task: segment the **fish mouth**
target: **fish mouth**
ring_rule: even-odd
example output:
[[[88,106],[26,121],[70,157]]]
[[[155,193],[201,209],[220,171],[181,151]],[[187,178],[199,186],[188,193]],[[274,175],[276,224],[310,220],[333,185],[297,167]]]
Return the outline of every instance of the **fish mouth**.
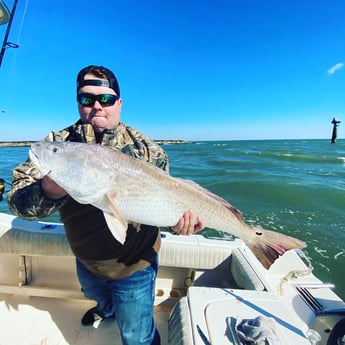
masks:
[[[38,155],[34,152],[32,148],[29,151],[29,157],[31,161],[31,162],[37,166],[39,166],[39,162]]]
[[[52,170],[46,171],[45,172],[41,165],[39,159],[39,157],[37,153],[36,154],[34,150],[31,146],[31,149],[29,151],[29,157],[31,162],[37,167],[40,172],[42,176],[42,177],[49,174],[51,171]]]

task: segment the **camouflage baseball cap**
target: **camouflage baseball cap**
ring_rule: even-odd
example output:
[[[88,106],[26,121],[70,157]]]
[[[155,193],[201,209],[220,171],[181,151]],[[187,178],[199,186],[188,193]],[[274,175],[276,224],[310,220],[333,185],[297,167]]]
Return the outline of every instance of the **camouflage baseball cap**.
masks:
[[[120,88],[117,80],[115,76],[112,71],[107,68],[100,66],[91,65],[84,68],[78,73],[77,78],[77,91],[82,87],[86,85],[104,86],[112,89],[115,91],[116,95],[120,96]],[[98,79],[89,79],[85,80],[84,78],[86,74],[92,74],[99,78],[107,78],[102,80]]]

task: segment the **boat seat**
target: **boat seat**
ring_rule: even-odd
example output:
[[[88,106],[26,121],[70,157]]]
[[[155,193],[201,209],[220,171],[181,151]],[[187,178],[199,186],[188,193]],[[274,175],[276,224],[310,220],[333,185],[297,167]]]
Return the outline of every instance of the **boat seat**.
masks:
[[[50,227],[46,224],[46,231],[43,227],[39,230],[34,229],[30,230],[14,227],[0,237],[0,254],[9,254],[33,256],[45,256],[68,257],[72,257],[74,256],[71,250],[64,232],[62,225],[53,225]]]
[[[242,289],[251,290],[264,291],[265,287],[264,285],[248,262],[245,257],[239,249],[233,249],[231,257],[230,270],[234,280],[238,287]]]
[[[182,267],[200,270],[212,270],[224,262],[230,257],[230,270],[236,284],[241,288],[253,290],[265,290],[264,286],[239,249],[226,243],[218,243],[214,245],[204,245],[202,241],[208,241],[200,236],[189,237],[181,236],[167,236],[163,236],[162,245],[159,255],[160,266],[175,267]],[[56,224],[36,222],[29,222],[15,217],[12,221],[12,228],[4,233],[0,238],[0,253],[5,254],[10,254],[34,256],[73,257],[74,256],[67,241],[63,226],[60,224]]]
[[[233,248],[225,243],[222,245],[204,245],[197,240],[197,237],[173,236],[173,238],[165,239],[163,238],[161,249],[159,253],[159,260],[160,266],[191,268],[192,269],[203,270],[214,269],[231,255]]]
[[[70,248],[62,224],[41,224],[41,228],[33,228],[39,223],[26,221],[16,218],[11,229],[5,233],[0,238],[0,254],[9,254],[37,256],[72,257],[74,256]],[[180,238],[174,236],[167,239],[163,238],[161,249],[159,253],[159,261],[161,266],[174,266],[197,269],[212,269],[231,255],[232,248],[225,244],[222,246],[212,246],[199,244],[197,239],[188,238],[184,236]],[[28,228],[32,224],[32,229]]]

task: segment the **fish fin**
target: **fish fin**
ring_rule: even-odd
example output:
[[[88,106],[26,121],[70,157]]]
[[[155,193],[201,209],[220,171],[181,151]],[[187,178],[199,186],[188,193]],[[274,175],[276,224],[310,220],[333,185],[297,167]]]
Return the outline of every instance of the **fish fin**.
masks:
[[[210,197],[218,201],[219,202],[236,216],[237,219],[243,222],[244,220],[242,213],[242,212],[232,205],[229,202],[218,195],[212,192],[193,181],[179,178],[175,178],[197,189],[205,194]]]
[[[110,193],[106,193],[106,198],[108,202],[108,206],[109,206],[112,212],[112,214],[105,212],[104,211],[104,216],[110,231],[116,240],[120,242],[122,245],[125,241],[126,237],[126,232],[128,227],[128,223],[127,222],[123,217],[113,202],[114,194],[109,192]]]
[[[108,227],[111,233],[116,240],[122,244],[125,242],[126,237],[127,225],[125,227],[124,224],[119,219],[112,214],[111,214],[104,212],[104,216]]]
[[[266,269],[269,269],[276,259],[287,251],[291,249],[297,249],[306,247],[306,243],[295,238],[277,232],[266,230],[256,227],[254,229],[256,234],[255,239],[247,245]]]

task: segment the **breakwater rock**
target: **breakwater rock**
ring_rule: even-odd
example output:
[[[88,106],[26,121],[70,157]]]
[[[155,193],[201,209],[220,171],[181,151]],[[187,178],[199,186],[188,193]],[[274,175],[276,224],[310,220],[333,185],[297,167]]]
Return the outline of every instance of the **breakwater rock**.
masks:
[[[5,142],[0,142],[0,147],[13,147],[32,146],[30,145],[36,141],[3,141]],[[176,144],[188,144],[192,143],[191,141],[179,140],[154,140],[157,144],[161,145]]]

